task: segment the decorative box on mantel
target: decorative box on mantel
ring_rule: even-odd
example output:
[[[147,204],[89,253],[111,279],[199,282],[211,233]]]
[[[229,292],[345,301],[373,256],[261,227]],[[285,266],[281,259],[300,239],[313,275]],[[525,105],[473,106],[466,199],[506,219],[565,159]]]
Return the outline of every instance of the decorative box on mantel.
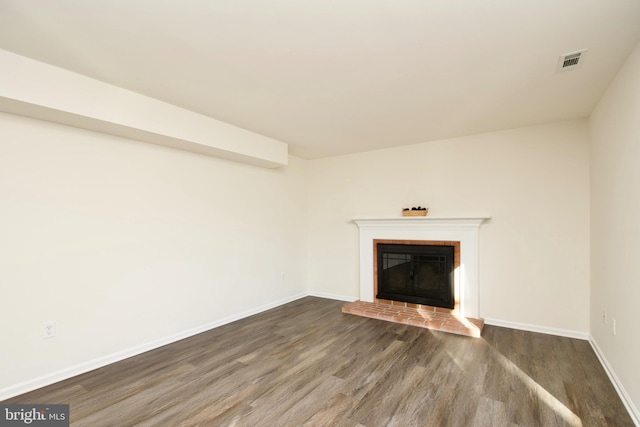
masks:
[[[460,242],[460,265],[456,275],[455,293],[459,309],[459,315],[466,317],[479,318],[479,228],[484,221],[490,219],[490,216],[465,217],[441,217],[415,216],[413,217],[357,219],[352,220],[359,226],[360,244],[360,301],[369,302],[374,302],[374,240],[394,240],[443,241]]]
[[[409,216],[426,216],[428,213],[429,208],[424,208],[426,209],[415,210],[411,209],[407,209],[402,211],[402,215],[406,217]]]

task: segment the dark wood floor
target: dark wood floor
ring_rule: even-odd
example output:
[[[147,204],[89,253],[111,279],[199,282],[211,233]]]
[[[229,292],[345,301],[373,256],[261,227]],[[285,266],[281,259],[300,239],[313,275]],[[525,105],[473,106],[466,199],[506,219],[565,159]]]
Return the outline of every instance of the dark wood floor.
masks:
[[[481,340],[340,313],[342,302],[309,297],[30,393],[12,399],[3,403],[69,403],[73,426],[378,426],[634,426],[589,344],[585,341],[486,326]]]

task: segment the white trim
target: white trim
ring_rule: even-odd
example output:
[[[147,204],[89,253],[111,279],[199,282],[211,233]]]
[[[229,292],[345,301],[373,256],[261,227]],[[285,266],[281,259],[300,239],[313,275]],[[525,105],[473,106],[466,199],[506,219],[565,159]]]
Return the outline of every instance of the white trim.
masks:
[[[321,292],[311,291],[309,291],[308,296],[310,296],[328,299],[349,302],[353,302],[358,300],[358,298],[349,296],[333,294]]]
[[[588,332],[577,331],[571,330],[547,327],[536,325],[513,322],[495,319],[485,318],[484,320],[486,325],[496,326],[533,332],[578,339],[584,340],[588,340],[589,336]]]
[[[478,217],[419,217],[353,219],[359,228],[360,268],[360,301],[374,302],[374,278],[373,241],[377,239],[400,240],[454,241],[460,242],[460,267],[456,277],[456,298],[460,304],[460,314],[466,317],[479,318],[479,226],[490,216]]]
[[[589,335],[589,342],[604,369],[623,403],[629,414],[636,426],[640,426],[640,412],[626,391],[622,383],[618,378],[605,356],[592,335]]]
[[[311,295],[307,292],[304,292],[267,304],[230,316],[172,335],[140,345],[59,370],[0,390],[0,401],[32,391],[108,365],[175,342],[224,325],[265,311]]]

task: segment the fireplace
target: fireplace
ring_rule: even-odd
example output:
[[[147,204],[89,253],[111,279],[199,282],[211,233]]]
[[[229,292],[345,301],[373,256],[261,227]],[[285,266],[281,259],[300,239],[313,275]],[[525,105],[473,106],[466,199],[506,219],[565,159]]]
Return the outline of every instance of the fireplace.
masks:
[[[360,299],[343,306],[341,312],[349,314],[474,337],[480,337],[484,323],[479,317],[479,279],[478,275],[479,253],[478,237],[481,223],[490,216],[466,218],[408,217],[396,218],[356,219],[360,237]],[[427,289],[426,295],[418,296],[429,300],[418,303],[402,301],[406,298],[415,298],[416,288],[436,288],[440,290]],[[390,289],[378,281],[385,280],[385,270],[391,282]],[[416,276],[428,276],[427,284],[422,284],[422,277],[415,283]],[[378,256],[378,249],[389,254],[386,258]],[[450,256],[453,247],[453,266]],[[398,296],[399,292],[410,296]]]
[[[454,266],[455,244],[447,245],[443,242],[439,245],[432,245],[428,242],[390,243],[386,241],[375,240],[374,256],[376,261],[375,283],[376,290],[376,299],[380,299],[453,309],[455,304],[454,297]]]
[[[372,303],[377,300],[376,296],[378,291],[376,281],[377,259],[374,255],[375,247],[374,241],[381,240],[392,241],[386,243],[408,243],[412,244],[428,242],[432,245],[451,245],[453,241],[459,246],[455,249],[454,274],[454,290],[455,310],[458,315],[473,318],[479,318],[479,279],[478,275],[479,253],[478,239],[480,226],[489,216],[464,218],[411,217],[393,218],[357,219],[353,221],[359,226],[360,256],[360,301]],[[416,303],[405,303],[408,307]]]

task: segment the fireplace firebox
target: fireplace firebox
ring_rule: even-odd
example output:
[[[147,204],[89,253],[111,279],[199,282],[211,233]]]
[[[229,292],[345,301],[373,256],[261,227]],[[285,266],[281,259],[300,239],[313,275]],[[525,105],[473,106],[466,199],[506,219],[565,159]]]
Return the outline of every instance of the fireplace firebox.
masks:
[[[377,298],[454,309],[454,246],[413,245],[409,244],[388,244],[376,243],[377,259]]]

